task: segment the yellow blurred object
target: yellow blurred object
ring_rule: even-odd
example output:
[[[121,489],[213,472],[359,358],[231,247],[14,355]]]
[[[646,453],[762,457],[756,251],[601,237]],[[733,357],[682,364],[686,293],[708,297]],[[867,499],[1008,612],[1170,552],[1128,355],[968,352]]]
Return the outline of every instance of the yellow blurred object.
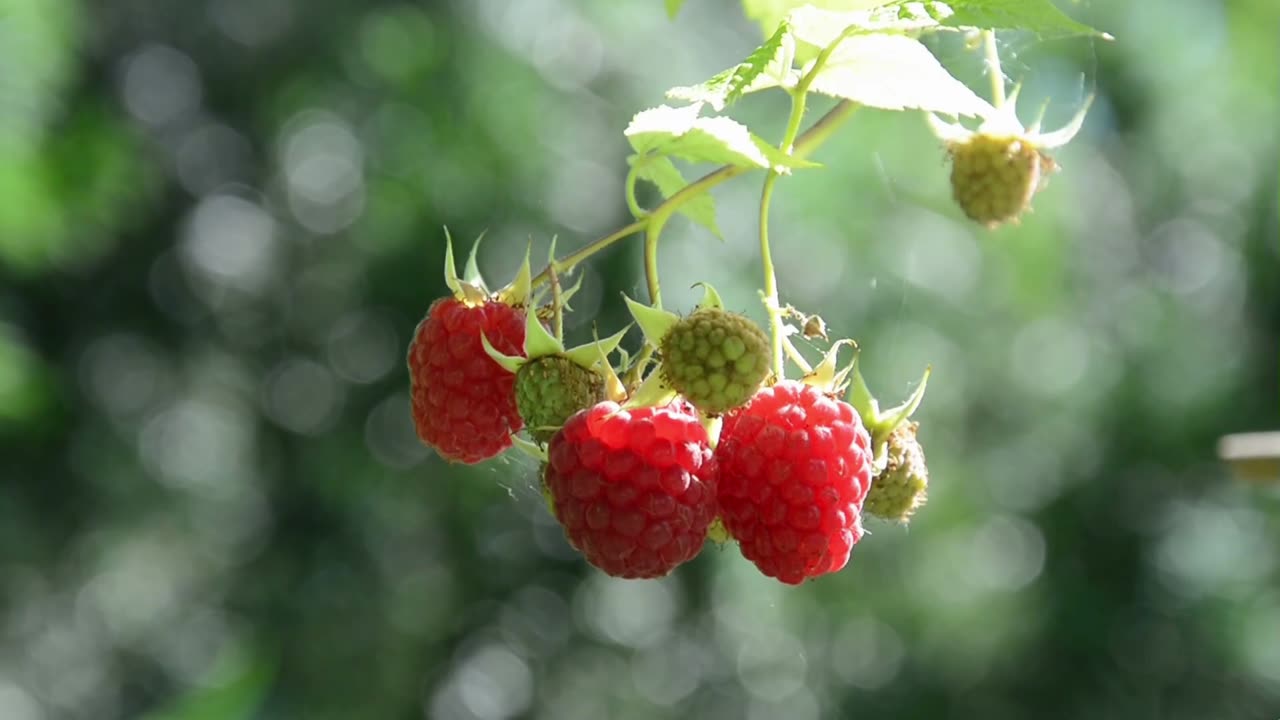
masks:
[[[1219,440],[1218,451],[1220,458],[1228,464],[1237,478],[1246,481],[1264,483],[1280,482],[1280,431],[1236,434],[1224,436]]]

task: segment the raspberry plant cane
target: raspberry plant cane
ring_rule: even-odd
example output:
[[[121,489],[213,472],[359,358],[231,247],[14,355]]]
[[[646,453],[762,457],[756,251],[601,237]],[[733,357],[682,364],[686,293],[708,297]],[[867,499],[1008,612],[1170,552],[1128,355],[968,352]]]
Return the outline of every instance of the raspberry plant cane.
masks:
[[[823,318],[783,304],[770,241],[770,208],[779,180],[794,173],[816,171],[809,158],[859,107],[924,113],[950,151],[955,196],[968,216],[991,227],[1017,218],[1055,165],[1045,152],[1069,140],[1083,121],[1088,102],[1065,130],[1047,134],[1019,125],[1006,98],[992,31],[1015,28],[1045,35],[1105,36],[1063,15],[1047,0],[870,3],[860,11],[835,11],[784,0],[781,21],[747,59],[697,85],[673,88],[666,94],[674,103],[638,112],[623,133],[631,145],[624,194],[633,222],[557,259],[534,277],[525,269],[508,292],[491,294],[459,282],[448,302],[481,312],[484,321],[437,323],[448,330],[415,342],[410,363],[415,372],[414,417],[424,441],[467,463],[492,456],[511,444],[537,459],[549,508],[586,561],[608,574],[630,578],[658,577],[696,556],[704,541],[736,542],[745,558],[779,582],[795,584],[843,569],[863,534],[863,512],[904,522],[922,506],[929,477],[911,413],[919,406],[928,374],[905,404],[882,412],[863,381],[856,360],[840,368],[837,354],[853,340],[830,338]],[[764,328],[727,306],[707,281],[699,307],[683,314],[665,309],[657,270],[663,229],[677,213],[719,236],[711,188],[757,170],[764,172],[757,214]],[[626,329],[578,348],[564,349],[562,318],[570,309],[558,281],[603,249],[640,235],[647,302],[625,299],[644,340],[633,353],[624,348]],[[993,80],[993,103],[984,100],[949,73],[919,38],[958,30],[983,37]],[[792,105],[779,143],[769,142],[723,112],[750,94],[773,90],[785,91]],[[485,448],[448,448],[450,422],[465,423],[463,396],[475,407],[501,408],[501,422],[485,422]],[[433,357],[459,353],[477,379],[465,397],[455,369]],[[833,107],[802,131],[810,98],[816,94],[837,98]],[[720,168],[688,182],[676,162],[711,163]],[[637,191],[642,182],[656,187],[662,201],[646,209]],[[548,287],[551,304],[541,310],[529,294]],[[666,3],[674,16],[681,2]],[[822,354],[815,365],[805,355]]]

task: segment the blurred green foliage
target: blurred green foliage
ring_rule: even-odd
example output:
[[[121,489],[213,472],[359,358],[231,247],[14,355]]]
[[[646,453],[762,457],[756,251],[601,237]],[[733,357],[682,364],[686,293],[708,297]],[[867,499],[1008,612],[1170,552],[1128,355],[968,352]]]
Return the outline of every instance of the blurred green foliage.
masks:
[[[779,183],[772,230],[784,301],[823,314],[834,334],[857,337],[872,384],[893,401],[932,363],[931,390],[918,416],[935,486],[909,529],[874,523],[844,572],[793,590],[764,579],[731,548],[708,552],[664,581],[628,583],[599,576],[570,551],[538,497],[533,464],[515,456],[472,469],[445,465],[418,443],[409,420],[404,348],[428,303],[444,293],[442,224],[463,238],[489,230],[480,260],[488,277],[510,277],[528,239],[570,250],[625,223],[626,122],[670,86],[693,84],[747,55],[760,33],[733,3],[688,2],[669,25],[657,0],[470,0],[439,3],[271,0],[124,1],[0,0],[0,688],[0,718],[681,718],[1263,718],[1280,712],[1280,494],[1231,482],[1212,455],[1220,433],[1275,426],[1280,296],[1277,268],[1276,4],[1270,0],[1077,4],[1065,9],[1118,41],[1002,39],[1006,73],[1025,85],[1024,117],[1049,97],[1052,128],[1096,88],[1099,98],[1082,136],[1056,156],[1062,168],[1021,225],[989,233],[966,223],[949,201],[944,155],[918,115],[862,112],[813,158],[825,165]],[[723,243],[682,218],[673,221],[660,258],[670,308],[691,308],[701,279],[715,283],[729,306],[758,316],[754,178],[716,189]],[[620,293],[644,294],[634,241],[593,260],[568,325],[574,342],[625,323]],[[779,96],[746,99],[734,112],[768,138],[780,134],[786,111]],[[933,50],[975,89],[985,87],[978,61],[958,40]]]

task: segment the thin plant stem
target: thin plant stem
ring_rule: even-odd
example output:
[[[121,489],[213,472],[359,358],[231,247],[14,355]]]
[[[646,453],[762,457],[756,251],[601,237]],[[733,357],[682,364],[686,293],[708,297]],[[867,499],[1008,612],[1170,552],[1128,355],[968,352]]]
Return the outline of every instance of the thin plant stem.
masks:
[[[661,293],[658,272],[657,247],[666,217],[652,219],[646,228],[643,255],[647,288],[651,305],[656,308],[661,308]]]
[[[633,216],[637,218],[641,218],[646,214],[639,204],[636,197],[636,185],[638,177],[639,162],[632,164],[625,180],[625,198],[629,209]]]
[[[630,389],[638,386],[643,375],[648,366],[653,355],[656,349],[653,345],[646,343],[628,371],[624,380],[624,386]]]
[[[992,91],[992,104],[997,109],[1002,108],[1006,99],[1003,75],[994,30],[983,30],[982,35],[985,57],[985,62],[990,79]]]
[[[554,267],[560,272],[567,272],[573,268],[579,263],[619,241],[629,236],[644,230],[648,224],[648,217],[636,221],[592,242],[554,262]],[[553,265],[550,265],[531,280],[532,287],[537,287],[549,282]]]
[[[750,168],[726,165],[705,175],[673,195],[644,217],[614,231],[555,261],[554,265],[560,273],[567,272],[583,261],[621,240],[645,230],[657,217],[668,218],[686,203],[723,182],[746,173]],[[803,133],[795,138],[792,156],[804,159],[825,142],[852,113],[858,106],[848,101],[841,101]],[[550,280],[550,265],[532,279],[532,286],[537,288]]]
[[[784,368],[782,324],[778,295],[776,275],[772,260],[768,233],[770,208],[773,189],[779,176],[777,172],[770,172],[765,179],[760,201],[759,218],[760,251],[764,278],[763,298],[771,329],[771,361],[774,375],[778,380],[784,377]]]
[[[760,251],[763,274],[763,300],[769,321],[771,341],[771,359],[774,376],[779,380],[785,377],[784,321],[778,291],[778,285],[769,242],[769,213],[774,187],[780,175],[776,170],[770,169],[764,181],[760,199],[759,220]],[[837,39],[820,52],[811,69],[804,75],[791,92],[792,105],[783,139],[779,146],[782,152],[790,155],[796,150],[797,136],[806,108],[808,90],[831,56],[842,41],[857,31],[857,27],[849,27]],[[853,105],[843,102],[829,112],[827,118],[838,112],[841,119],[852,110]],[[809,131],[814,132],[822,121]]]
[[[806,374],[812,372],[812,367],[809,363],[793,344],[785,336],[782,343],[784,351],[789,358]]]

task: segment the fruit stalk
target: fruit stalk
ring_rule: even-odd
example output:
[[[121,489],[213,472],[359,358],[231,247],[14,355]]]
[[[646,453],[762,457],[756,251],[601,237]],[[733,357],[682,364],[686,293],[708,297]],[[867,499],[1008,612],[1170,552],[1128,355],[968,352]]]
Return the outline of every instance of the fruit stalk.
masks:
[[[556,270],[561,273],[567,272],[578,264],[615,243],[632,235],[646,230],[650,223],[661,217],[663,223],[683,205],[723,182],[746,173],[750,168],[726,165],[705,175],[670,197],[646,216],[608,234],[554,262]],[[848,101],[841,101],[806,131],[795,138],[792,156],[805,158],[823,144],[852,113],[857,106]],[[538,287],[550,281],[550,265],[532,278],[532,287]]]
[[[1003,74],[994,32],[993,30],[982,30],[982,37],[984,48],[985,62],[990,79],[992,90],[992,104],[998,111],[1006,101]]]
[[[776,274],[772,261],[768,232],[768,219],[774,185],[781,174],[770,168],[765,179],[761,194],[759,217],[760,250],[763,273],[764,296],[763,301],[769,319],[772,366],[775,378],[779,380],[784,378],[784,337],[783,314],[778,294]],[[797,146],[803,139],[797,140],[797,135],[805,112],[809,88],[839,44],[857,29],[853,27],[847,29],[819,54],[812,67],[799,81],[791,93],[791,110],[784,136],[778,148],[784,153],[790,155],[799,154]],[[847,101],[843,101],[830,111],[806,133],[806,137],[817,131],[826,119],[839,111],[841,120],[856,107]],[[819,142],[825,139],[825,135],[819,135]]]

